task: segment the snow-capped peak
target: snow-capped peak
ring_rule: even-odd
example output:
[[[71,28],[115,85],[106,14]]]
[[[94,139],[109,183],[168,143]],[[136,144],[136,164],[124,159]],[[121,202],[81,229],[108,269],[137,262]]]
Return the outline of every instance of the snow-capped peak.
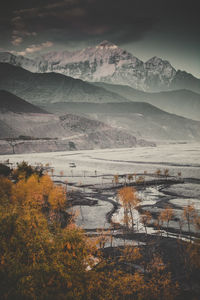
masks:
[[[0,55],[0,61],[14,64],[35,72],[54,72],[61,73],[68,76],[81,79],[85,81],[97,81],[115,84],[129,85],[137,89],[151,91],[157,91],[165,89],[168,89],[176,73],[176,71],[167,60],[164,60],[156,56],[153,57],[146,62],[140,60],[131,53],[109,41],[105,40],[96,46],[74,51],[67,51],[47,53],[36,59],[32,60],[21,57],[11,57],[7,54]]]
[[[145,63],[147,67],[152,67],[150,68],[155,67],[160,66],[160,65],[169,67],[175,70],[167,60],[164,60],[156,56],[154,56]]]
[[[97,44],[96,48],[103,48],[101,49],[105,48],[116,49],[119,47],[113,43],[110,42],[106,40],[102,41],[98,46]]]

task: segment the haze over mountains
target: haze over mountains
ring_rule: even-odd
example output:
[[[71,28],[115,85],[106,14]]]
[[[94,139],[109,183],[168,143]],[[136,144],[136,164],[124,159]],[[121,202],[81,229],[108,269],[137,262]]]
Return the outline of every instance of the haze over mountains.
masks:
[[[196,120],[200,120],[200,94],[184,89],[171,91],[167,91],[154,93],[149,93],[134,89],[126,85],[116,85],[104,83],[95,83],[95,85],[103,88],[109,91],[116,93],[130,101],[135,101],[146,102],[151,104],[159,108],[168,112],[172,113]]]
[[[107,83],[89,83],[60,74],[54,73],[33,73],[18,67],[5,63],[0,63],[0,89],[4,89],[28,101],[38,105],[47,105],[48,103],[63,102],[80,102],[103,103],[115,103],[139,101],[149,103],[169,112],[172,113],[196,120],[200,120],[200,95],[188,90],[181,90],[156,93],[149,93],[137,90],[134,89],[128,86],[105,84]]]
[[[74,149],[87,149],[113,147],[128,147],[138,145],[153,145],[152,141],[183,140],[200,140],[200,89],[200,80],[183,71],[176,71],[168,61],[155,57],[144,63],[126,51],[109,42],[105,41],[96,46],[73,52],[68,51],[48,53],[35,59],[31,59],[7,53],[0,53],[0,95],[0,120],[1,138],[18,138],[22,136],[29,139],[23,149],[27,147],[28,151],[46,151]],[[31,140],[44,139],[45,141],[31,142]]]
[[[144,102],[110,103],[72,103],[55,103],[46,107],[46,109],[52,112],[56,112],[61,114],[65,111],[73,114],[82,115],[106,123],[113,127],[123,129],[123,130],[132,134],[138,138],[150,139],[155,141],[164,140],[162,141],[171,140],[187,140],[200,139],[200,121],[194,121],[189,119],[165,112],[150,104]]]
[[[17,57],[9,53],[4,52],[0,54],[0,62],[6,62],[18,66],[20,66],[32,72],[57,72],[71,77],[93,82],[97,81],[102,82],[124,85],[128,85],[132,87],[140,90],[153,92],[158,91],[178,89],[189,89],[195,92],[200,92],[200,80],[188,73],[183,71],[177,70],[167,61],[155,56],[150,59],[146,62],[140,60],[132,54],[114,44],[107,41],[104,41],[96,46],[73,52],[66,51],[60,52],[51,52],[35,59],[28,59],[21,56]]]
[[[0,153],[16,153],[66,150],[85,149],[112,148],[122,147],[125,145],[128,147],[140,145],[151,146],[155,144],[142,140],[138,140],[132,134],[98,121],[79,116],[63,113],[61,117],[49,113],[37,107],[6,91],[0,91]]]
[[[124,102],[129,101],[118,94],[105,90],[104,88],[98,87],[86,82],[56,73],[32,73],[19,67],[14,66],[7,63],[0,63],[0,89],[4,89],[30,102],[38,104],[56,102],[61,102],[65,101],[70,102],[76,101],[85,102]]]

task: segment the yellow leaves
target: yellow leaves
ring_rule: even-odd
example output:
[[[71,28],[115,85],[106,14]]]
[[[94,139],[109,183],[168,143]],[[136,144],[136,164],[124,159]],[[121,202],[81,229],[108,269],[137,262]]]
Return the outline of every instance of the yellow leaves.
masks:
[[[159,177],[161,174],[161,170],[159,169],[158,168],[155,172],[155,174]]]
[[[168,206],[169,207],[167,207],[161,212],[160,217],[162,221],[164,221],[168,222],[172,218],[174,213],[173,214],[173,210],[172,208]]]
[[[128,182],[133,181],[133,175],[132,174],[128,174],[127,179],[130,181]]]
[[[4,254],[1,258],[1,265],[4,265],[5,263],[5,259]]]
[[[120,199],[124,206],[125,205],[126,205],[130,203],[131,205],[136,206],[137,206],[140,201],[137,196],[136,194],[136,190],[132,187],[125,187],[121,188],[118,192],[118,195]]]
[[[140,217],[142,223],[146,226],[148,224],[149,224],[152,218],[151,213],[149,211],[145,211],[143,215],[141,215],[141,219]]]
[[[185,253],[187,256],[187,258],[189,265],[190,268],[200,268],[200,248],[198,242],[197,244],[193,244],[191,243],[187,245]]]
[[[69,250],[71,250],[71,245],[68,241],[66,244],[66,248]]]
[[[56,210],[62,209],[66,202],[66,190],[60,186],[55,186],[49,176],[45,175],[40,178],[34,174],[28,178],[28,180],[23,179],[12,185],[12,193],[11,197],[13,204],[17,205],[21,205],[22,208],[28,207],[40,209],[49,205],[51,209]]]
[[[17,183],[18,184],[13,184],[12,186],[12,190],[11,199],[14,204],[19,205],[17,204],[21,204],[25,201],[26,197],[26,184],[24,180],[22,180]]]
[[[184,207],[183,216],[185,219],[185,220],[189,221],[187,220],[194,218],[196,214],[196,212],[194,206],[195,205],[186,205],[188,206]]]
[[[144,183],[145,179],[145,177],[144,176],[140,176],[136,179],[136,183],[139,184]]]
[[[66,200],[66,196],[62,187],[60,186],[55,186],[50,192],[48,198],[48,200],[53,210],[58,210],[64,207]]]
[[[110,232],[108,232],[103,229],[99,229],[97,230],[98,234],[98,239],[97,237],[98,243],[100,248],[104,248],[107,241],[108,242],[110,238]]]
[[[3,200],[4,202],[6,197],[6,200],[9,196],[10,197],[12,185],[12,183],[9,179],[2,176],[0,176],[0,200],[2,203],[3,205]]]
[[[71,281],[67,281],[67,287],[70,289],[72,286],[72,282]]]
[[[119,175],[115,174],[117,175],[114,175],[114,183],[117,185],[119,182]]]
[[[139,248],[130,246],[126,246],[122,251],[122,255],[120,259],[122,261],[129,261],[133,262],[142,258],[142,255]]]
[[[169,175],[169,169],[165,169],[164,172],[164,174],[167,178]]]
[[[40,180],[41,191],[44,196],[48,196],[50,192],[53,188],[54,185],[49,175],[44,175]]]

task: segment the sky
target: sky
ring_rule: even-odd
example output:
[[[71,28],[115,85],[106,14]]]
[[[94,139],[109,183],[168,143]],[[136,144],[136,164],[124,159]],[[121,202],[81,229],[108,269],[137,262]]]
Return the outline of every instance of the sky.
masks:
[[[157,56],[167,60],[177,69],[185,70],[200,78],[200,19],[199,15],[200,7],[200,1],[193,0],[98,0],[5,0],[1,3],[0,18],[0,51],[9,51],[15,54],[19,54],[27,56],[39,56],[46,52],[69,50],[71,51],[93,46],[106,39],[127,50],[140,59],[145,61],[154,56]]]

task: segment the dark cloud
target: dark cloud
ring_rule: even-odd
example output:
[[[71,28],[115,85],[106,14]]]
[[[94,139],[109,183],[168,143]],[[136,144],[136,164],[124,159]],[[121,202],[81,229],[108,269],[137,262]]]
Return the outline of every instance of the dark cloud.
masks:
[[[109,40],[133,52],[138,49],[137,55],[148,56],[151,48],[152,52],[162,56],[173,58],[175,62],[180,60],[182,54],[182,60],[179,65],[186,62],[189,69],[190,65],[196,66],[195,72],[199,74],[197,61],[199,61],[200,42],[199,38],[200,34],[199,0],[56,0],[3,0],[5,4],[1,4],[0,17],[0,47],[9,50],[30,54],[39,51],[47,45],[53,45],[52,48],[56,50],[64,47],[72,50],[93,45],[105,39]],[[149,40],[151,44],[149,48]]]
[[[90,36],[113,35],[117,42],[125,42],[137,40],[141,38],[157,24],[161,25],[167,22],[169,26],[181,28],[187,32],[193,31],[195,32],[199,29],[198,1],[162,0],[69,0],[62,0],[58,1],[52,0],[36,0],[22,1],[7,1],[0,14],[1,18],[0,25],[1,29],[6,27],[19,32],[19,38],[22,31],[21,37],[27,35],[23,32],[34,32],[39,33],[47,30],[58,29],[64,32],[69,33],[75,38],[84,38]]]

